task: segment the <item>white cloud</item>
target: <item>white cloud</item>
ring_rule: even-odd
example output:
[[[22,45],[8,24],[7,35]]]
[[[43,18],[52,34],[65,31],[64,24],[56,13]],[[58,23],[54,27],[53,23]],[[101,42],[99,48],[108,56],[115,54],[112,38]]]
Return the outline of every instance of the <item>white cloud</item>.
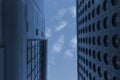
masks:
[[[56,64],[54,59],[50,59],[50,63],[53,65],[57,65]]]
[[[70,44],[70,45],[72,48],[76,48],[77,46],[77,36],[76,35],[71,39]]]
[[[76,17],[76,7],[74,6],[72,7],[69,8],[69,9],[72,14],[72,17]]]
[[[45,34],[47,38],[51,37],[51,31],[52,33],[51,28],[50,30],[47,26],[46,31],[46,33]]]
[[[58,38],[57,43],[56,41],[52,48],[52,52],[57,53],[59,53],[61,51],[64,44],[64,36],[62,35]]]
[[[77,48],[77,39],[76,35],[70,40],[69,44],[69,48],[68,49],[64,54],[65,58],[72,59],[73,59],[74,56],[76,52]],[[75,51],[75,49],[76,49],[76,50]]]
[[[64,54],[65,58],[71,58],[72,60],[73,56],[73,52],[71,50],[67,50]]]
[[[56,25],[56,31],[60,31],[61,30],[67,26],[67,22],[63,21],[59,23],[57,27]]]
[[[57,15],[55,15],[56,20],[57,19],[61,19],[67,12],[67,10],[65,9],[61,9],[57,11]]]

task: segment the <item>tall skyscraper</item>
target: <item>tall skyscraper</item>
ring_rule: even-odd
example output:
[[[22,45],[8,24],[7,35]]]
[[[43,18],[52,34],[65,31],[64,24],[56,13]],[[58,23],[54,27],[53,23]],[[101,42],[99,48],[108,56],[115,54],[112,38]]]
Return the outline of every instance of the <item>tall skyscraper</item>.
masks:
[[[0,80],[46,80],[46,52],[47,54],[46,46],[47,42],[45,38],[45,24],[44,5],[43,6],[44,2],[43,0],[0,0]]]
[[[120,0],[77,0],[77,62],[78,80],[120,80]]]

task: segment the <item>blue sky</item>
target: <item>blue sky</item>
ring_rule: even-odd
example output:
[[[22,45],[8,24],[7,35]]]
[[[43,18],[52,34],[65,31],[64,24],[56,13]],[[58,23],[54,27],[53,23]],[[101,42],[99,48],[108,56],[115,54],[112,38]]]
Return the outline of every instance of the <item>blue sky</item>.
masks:
[[[45,8],[46,26],[46,36],[48,40],[48,66],[47,71],[48,69],[47,76],[48,80],[77,80],[77,61],[76,44],[76,13],[75,0],[45,0]]]

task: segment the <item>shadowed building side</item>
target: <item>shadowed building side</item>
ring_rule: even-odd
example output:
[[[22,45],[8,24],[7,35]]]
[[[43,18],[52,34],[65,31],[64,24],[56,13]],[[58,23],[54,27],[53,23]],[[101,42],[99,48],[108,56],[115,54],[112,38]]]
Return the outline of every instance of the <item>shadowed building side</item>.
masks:
[[[77,16],[77,66],[78,80],[120,80],[120,75],[119,77],[120,71],[120,31],[120,4],[119,6],[120,0],[76,0]]]
[[[43,73],[40,71],[42,67],[45,63],[42,63],[41,65],[41,60],[42,56],[41,55],[41,51],[42,51],[40,47],[42,43],[40,42],[45,40],[45,29],[44,20],[45,22],[44,16],[44,12],[43,5],[39,5],[44,2],[42,1],[44,0],[38,0],[40,1],[34,0],[0,0],[0,40],[0,80],[45,80],[40,78]],[[47,55],[46,54],[45,51],[43,54]],[[43,57],[46,59],[44,56]],[[44,44],[43,46],[45,46]],[[44,76],[46,76],[45,74]]]
[[[5,62],[4,55],[5,57],[4,52],[4,48],[5,50],[4,46],[3,33],[3,15],[2,17],[3,13],[3,6],[2,8],[3,4],[3,2],[4,1],[0,0],[0,80],[4,80],[4,73],[5,75],[4,68]]]

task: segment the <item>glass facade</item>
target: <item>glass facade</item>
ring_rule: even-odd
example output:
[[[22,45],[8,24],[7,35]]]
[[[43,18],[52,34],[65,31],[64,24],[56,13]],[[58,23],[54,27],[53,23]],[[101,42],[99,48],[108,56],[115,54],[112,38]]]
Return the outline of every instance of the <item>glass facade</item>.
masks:
[[[27,48],[27,79],[29,80],[33,79],[31,80],[40,80],[40,63],[41,65],[40,60],[40,40],[28,40],[27,43],[28,41],[27,45],[28,43]]]

